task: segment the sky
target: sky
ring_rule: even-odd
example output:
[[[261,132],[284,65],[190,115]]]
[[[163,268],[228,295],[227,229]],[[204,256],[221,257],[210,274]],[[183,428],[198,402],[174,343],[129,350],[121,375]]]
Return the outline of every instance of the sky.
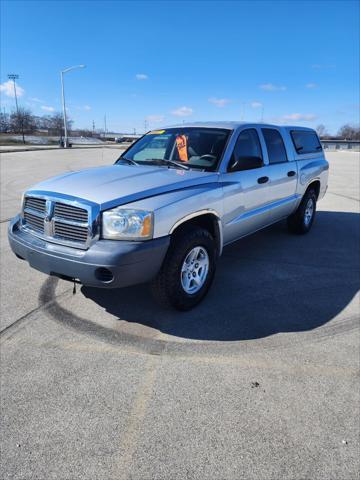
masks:
[[[15,107],[13,88],[6,75],[16,72],[19,76],[17,87],[20,105],[29,108],[37,115],[61,111],[60,70],[74,65],[85,64],[85,68],[64,74],[67,110],[76,127],[81,128],[103,128],[106,114],[107,131],[141,133],[146,129],[192,121],[227,120],[264,121],[270,123],[304,125],[312,127],[322,124],[333,134],[343,123],[359,123],[359,3],[355,1],[322,0],[282,1],[150,1],[31,1],[1,0],[1,108],[9,112]]]

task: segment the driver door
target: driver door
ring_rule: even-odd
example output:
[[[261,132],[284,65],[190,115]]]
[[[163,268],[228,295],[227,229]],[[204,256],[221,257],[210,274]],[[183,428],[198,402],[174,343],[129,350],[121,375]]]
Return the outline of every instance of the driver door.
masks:
[[[224,240],[224,244],[229,243],[241,237],[257,230],[271,222],[267,205],[269,204],[268,185],[268,166],[264,164],[263,155],[258,132],[255,128],[247,128],[240,132],[233,151],[226,173],[222,174],[224,206],[223,226]]]

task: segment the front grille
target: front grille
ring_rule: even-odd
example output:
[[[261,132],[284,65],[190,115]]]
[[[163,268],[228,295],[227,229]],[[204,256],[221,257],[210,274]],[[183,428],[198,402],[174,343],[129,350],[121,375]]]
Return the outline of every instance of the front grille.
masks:
[[[56,237],[59,237],[67,240],[81,242],[86,242],[88,234],[88,228],[83,226],[66,224],[59,221],[55,220],[54,225],[54,232]]]
[[[24,214],[24,219],[27,226],[36,231],[39,232],[43,233],[44,231],[44,219],[29,212],[25,211]]]
[[[47,240],[53,239],[54,243],[61,243],[87,248],[87,247],[92,236],[91,231],[91,209],[82,208],[74,205],[59,201],[55,198],[45,198],[33,196],[25,196],[22,225],[30,230]]]
[[[46,208],[46,199],[42,198],[32,197],[26,197],[25,199],[25,203],[24,207],[27,208],[41,212],[45,212]]]
[[[54,209],[54,216],[77,222],[88,223],[88,213],[85,209],[66,204],[57,202],[56,201]]]

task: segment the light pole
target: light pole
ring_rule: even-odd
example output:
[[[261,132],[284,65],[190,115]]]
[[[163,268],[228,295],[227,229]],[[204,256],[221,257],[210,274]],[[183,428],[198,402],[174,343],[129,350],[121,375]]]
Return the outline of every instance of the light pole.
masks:
[[[17,118],[21,123],[21,127],[23,142],[25,144],[24,132],[23,125],[23,118],[20,119],[19,112],[17,97],[16,85],[16,81],[19,77],[19,75],[17,74],[8,74],[8,76],[9,80],[13,80],[14,92],[16,106]]]
[[[85,68],[85,65],[77,65],[75,66],[69,67],[65,69],[60,72],[61,79],[62,97],[63,118],[64,124],[64,148],[68,148],[68,140],[67,127],[66,108],[65,103],[64,82],[63,75],[68,72],[72,70],[81,68]]]

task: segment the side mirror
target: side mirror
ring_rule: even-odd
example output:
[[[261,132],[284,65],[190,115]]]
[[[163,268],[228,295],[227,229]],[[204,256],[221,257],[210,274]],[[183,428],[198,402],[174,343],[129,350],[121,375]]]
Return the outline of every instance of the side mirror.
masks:
[[[245,156],[236,158],[233,156],[229,165],[228,170],[230,172],[240,171],[253,169],[257,168],[261,168],[263,165],[263,160],[261,157],[255,156]]]

